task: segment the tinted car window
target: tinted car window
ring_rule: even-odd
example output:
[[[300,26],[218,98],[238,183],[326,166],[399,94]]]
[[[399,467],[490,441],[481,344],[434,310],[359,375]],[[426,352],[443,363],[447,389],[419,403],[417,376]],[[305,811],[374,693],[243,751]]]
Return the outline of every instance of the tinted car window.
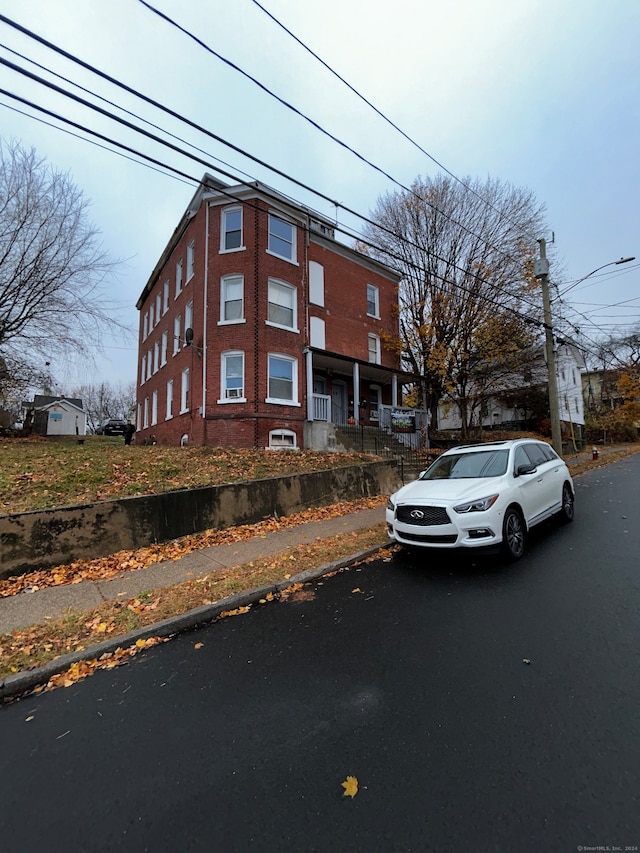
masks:
[[[537,466],[545,464],[549,460],[543,450],[542,445],[535,444],[531,443],[524,446],[526,452],[533,464]]]
[[[514,468],[516,472],[520,466],[528,466],[532,463],[529,457],[522,446],[516,447],[514,458]]]

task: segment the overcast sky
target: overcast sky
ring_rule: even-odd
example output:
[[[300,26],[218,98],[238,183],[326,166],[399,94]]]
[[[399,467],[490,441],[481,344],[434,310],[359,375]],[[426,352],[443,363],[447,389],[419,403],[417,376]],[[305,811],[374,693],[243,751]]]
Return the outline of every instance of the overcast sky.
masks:
[[[562,289],[601,265],[640,253],[638,221],[640,174],[640,2],[633,0],[412,0],[377,5],[368,0],[326,0],[322,3],[261,0],[264,7],[432,156],[458,177],[496,178],[531,189],[546,207],[550,231],[555,233],[553,273]],[[275,100],[263,90],[148,9],[140,0],[0,0],[0,13],[268,164],[356,211],[369,214],[379,195],[398,187]],[[6,49],[11,48],[197,146],[208,167],[158,145],[0,65],[0,86],[99,131],[194,177],[193,184],[150,169],[7,108],[16,102],[0,94],[0,136],[33,146],[57,168],[67,171],[92,202],[91,214],[111,254],[126,261],[109,289],[124,321],[137,331],[136,301],[204,171],[218,166],[235,176],[251,175],[345,225],[356,225],[344,212],[253,161],[115,88],[0,21],[0,56],[53,80]],[[315,60],[251,0],[152,0],[152,5],[403,184],[440,171],[433,161],[404,139]],[[572,290],[566,298],[583,316],[563,310],[590,340],[608,329],[624,329],[640,322],[640,260],[603,271]],[[68,382],[133,381],[136,373],[136,340],[112,339],[96,366],[64,376],[62,365],[52,364],[55,376]]]

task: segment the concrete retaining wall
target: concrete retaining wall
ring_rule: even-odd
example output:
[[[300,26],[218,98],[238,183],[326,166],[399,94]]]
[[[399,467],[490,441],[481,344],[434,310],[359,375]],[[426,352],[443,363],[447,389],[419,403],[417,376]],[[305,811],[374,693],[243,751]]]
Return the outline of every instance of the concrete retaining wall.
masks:
[[[395,462],[375,462],[369,464],[298,475],[115,500],[0,516],[0,579],[81,559],[105,556],[123,549],[133,549],[206,530],[257,522],[275,514],[284,516],[308,507],[326,505],[340,501],[391,493],[399,486]]]

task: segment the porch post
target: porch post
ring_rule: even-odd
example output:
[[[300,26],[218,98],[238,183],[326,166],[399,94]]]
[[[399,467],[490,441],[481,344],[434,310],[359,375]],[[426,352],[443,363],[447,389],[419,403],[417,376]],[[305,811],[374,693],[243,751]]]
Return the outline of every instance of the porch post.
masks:
[[[305,356],[306,376],[306,418],[309,422],[314,420],[313,380],[313,355],[310,349],[306,348],[304,351]]]
[[[359,369],[359,364],[354,361],[353,370],[353,390],[354,408],[353,415],[357,425],[359,422],[359,410],[360,392]]]

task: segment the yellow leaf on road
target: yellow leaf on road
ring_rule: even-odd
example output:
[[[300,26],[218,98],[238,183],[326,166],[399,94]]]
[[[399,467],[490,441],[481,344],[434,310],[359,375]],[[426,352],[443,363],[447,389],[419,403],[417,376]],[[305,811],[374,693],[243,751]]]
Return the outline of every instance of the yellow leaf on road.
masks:
[[[199,642],[194,645],[194,649],[198,649],[202,648],[204,644],[201,642]]]
[[[358,781],[356,777],[352,776],[347,776],[346,780],[342,784],[341,782],[342,786],[345,790],[343,796],[348,796],[354,798],[358,791]]]

